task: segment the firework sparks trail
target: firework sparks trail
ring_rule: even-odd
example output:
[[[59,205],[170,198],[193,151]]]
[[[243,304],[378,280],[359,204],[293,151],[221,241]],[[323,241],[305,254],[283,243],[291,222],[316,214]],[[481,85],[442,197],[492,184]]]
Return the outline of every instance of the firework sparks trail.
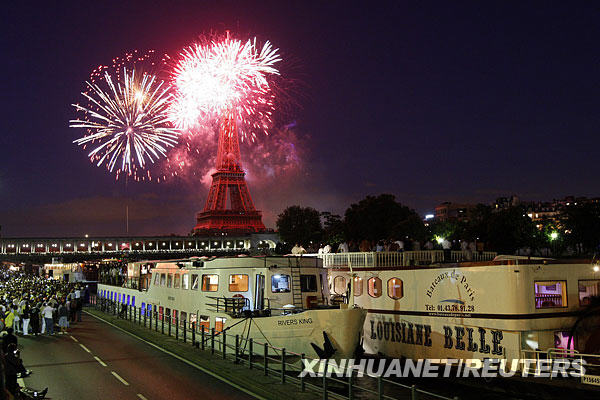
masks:
[[[129,71],[124,67],[122,82],[114,83],[110,74],[106,70],[104,74],[105,90],[97,83],[86,82],[88,90],[81,94],[90,102],[87,108],[78,104],[72,104],[76,109],[84,113],[85,118],[70,120],[70,127],[86,129],[87,134],[73,142],[81,146],[100,144],[93,148],[88,155],[91,161],[100,166],[104,164],[110,172],[116,172],[117,180],[121,172],[138,180],[152,177],[148,171],[145,176],[138,174],[138,169],[144,169],[148,161],[153,163],[162,156],[166,156],[167,148],[177,145],[179,131],[174,128],[167,115],[170,98],[169,87],[153,75],[145,73],[137,74],[135,69]]]
[[[262,48],[257,47],[256,39],[244,42],[227,38],[220,41],[213,41],[207,44],[196,44],[184,50],[173,72],[173,84],[175,88],[174,99],[169,111],[171,118],[178,128],[188,130],[200,127],[209,127],[227,113],[233,113],[239,122],[238,127],[241,138],[254,140],[258,131],[267,134],[272,121],[272,114],[274,107],[274,96],[266,76],[279,73],[274,65],[281,60],[277,49],[273,48],[270,42],[266,42]]]

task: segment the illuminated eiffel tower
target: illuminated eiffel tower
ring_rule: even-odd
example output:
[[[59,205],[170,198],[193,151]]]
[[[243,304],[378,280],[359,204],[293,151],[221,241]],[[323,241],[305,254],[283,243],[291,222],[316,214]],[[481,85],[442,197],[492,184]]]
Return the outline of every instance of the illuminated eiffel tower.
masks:
[[[245,173],[242,168],[237,127],[234,114],[230,112],[226,114],[221,124],[219,133],[216,166],[217,171],[212,174],[212,182],[203,211],[197,214],[197,222],[192,232],[197,235],[207,235],[224,232],[233,233],[260,233],[266,230],[262,220],[261,211],[256,211],[245,180]]]

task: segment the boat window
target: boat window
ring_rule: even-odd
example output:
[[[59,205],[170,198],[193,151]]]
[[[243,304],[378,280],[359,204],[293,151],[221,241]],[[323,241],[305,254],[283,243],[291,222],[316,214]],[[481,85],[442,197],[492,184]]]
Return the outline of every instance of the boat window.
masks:
[[[180,326],[184,326],[184,325],[187,320],[187,313],[183,311],[181,311],[180,314]]]
[[[174,277],[174,288],[179,288],[180,284],[180,276],[179,274],[175,274]]]
[[[154,285],[157,286],[159,285],[159,275],[161,274],[155,273]]]
[[[334,278],[334,293],[341,295],[345,294],[347,290],[346,281],[345,277],[341,276],[338,276]]]
[[[368,280],[368,293],[371,297],[375,297],[376,298],[381,296],[382,294],[382,280],[376,277],[373,277]]]
[[[173,274],[168,274],[167,277],[167,286],[168,288],[172,287],[173,278]]]
[[[184,274],[182,277],[182,289],[187,290],[189,289],[189,274]]]
[[[536,309],[567,307],[567,294],[566,281],[538,281],[534,283],[535,287],[535,305]]]
[[[159,320],[161,320],[162,322],[163,318],[164,310],[163,306],[159,306]]]
[[[578,283],[579,298],[580,306],[588,306],[591,302],[592,298],[600,296],[600,280],[580,280]]]
[[[178,318],[178,311],[176,310],[172,310],[172,318],[173,324],[177,324]]]
[[[209,331],[210,329],[210,316],[200,315],[198,324],[199,326],[199,330]]]
[[[218,275],[202,275],[202,291],[205,291],[214,292],[218,290]]]
[[[248,291],[248,284],[249,280],[248,275],[238,274],[231,274],[229,281],[229,291],[234,292],[244,292]]]
[[[300,277],[301,289],[302,292],[316,292],[317,290],[317,280],[315,275],[301,275]]]
[[[401,279],[397,278],[392,278],[388,280],[387,286],[388,292],[388,296],[393,299],[399,299],[403,297],[403,283]]]
[[[354,277],[354,296],[361,296],[363,293],[363,279],[359,277]]]
[[[199,279],[197,274],[192,274],[192,285],[191,289],[194,290],[198,290]]]
[[[166,276],[163,272],[160,276],[161,276],[160,280],[160,284],[161,286],[165,286],[166,280]]]
[[[564,350],[575,350],[575,336],[571,336],[571,333],[567,331],[554,331],[554,348]]]
[[[152,313],[152,304],[148,304],[147,306],[146,315],[150,317],[151,317]]]
[[[127,295],[127,304],[129,307],[130,303],[130,295]]]
[[[222,317],[216,317],[215,320],[215,331],[219,332],[223,331],[223,328],[225,324],[226,320],[226,318]]]
[[[272,292],[275,293],[285,293],[290,292],[290,275],[285,275],[277,274],[272,276]]]
[[[170,322],[171,320],[171,309],[169,308],[165,308],[164,317],[166,322]]]

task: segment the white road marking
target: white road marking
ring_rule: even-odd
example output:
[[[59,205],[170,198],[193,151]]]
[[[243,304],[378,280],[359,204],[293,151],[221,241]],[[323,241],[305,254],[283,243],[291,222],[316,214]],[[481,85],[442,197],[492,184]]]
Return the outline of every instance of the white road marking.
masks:
[[[142,400],[148,400],[146,397],[139,393],[136,395]]]
[[[69,335],[72,340],[76,342],[78,342],[78,340],[73,336]]]
[[[92,353],[87,347],[82,344],[79,344],[81,348],[82,347],[86,352],[91,353]]]
[[[95,356],[94,355],[94,359],[100,363],[103,367],[106,367],[107,365],[106,363],[102,361],[99,357]]]
[[[111,374],[116,378],[122,383],[127,386],[129,386],[129,383],[121,377],[114,371],[111,371]]]
[[[83,311],[88,315],[111,326],[116,329],[145,343],[152,347],[181,361],[213,377],[245,393],[259,400],[266,400],[266,398],[256,394],[243,386],[235,383],[222,376],[215,373],[210,370],[192,362],[155,344],[108,321],[100,317]]]

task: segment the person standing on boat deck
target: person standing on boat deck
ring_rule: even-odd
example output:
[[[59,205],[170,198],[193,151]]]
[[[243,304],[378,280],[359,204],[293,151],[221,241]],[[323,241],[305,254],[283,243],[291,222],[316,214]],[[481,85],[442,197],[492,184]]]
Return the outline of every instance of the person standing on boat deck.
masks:
[[[332,248],[331,247],[329,244],[326,244],[323,249],[323,254],[327,254],[331,253]]]
[[[297,255],[306,254],[306,250],[300,245],[297,242],[294,247],[292,249],[292,254]]]
[[[378,241],[376,246],[375,247],[375,251],[378,252],[383,252],[384,250],[384,245],[382,240]]]
[[[451,261],[451,244],[449,240],[445,238],[444,238],[441,244],[444,254],[444,261],[447,262]]]
[[[349,247],[347,242],[345,241],[341,242],[338,247],[338,252],[341,253],[348,253],[349,251]]]

